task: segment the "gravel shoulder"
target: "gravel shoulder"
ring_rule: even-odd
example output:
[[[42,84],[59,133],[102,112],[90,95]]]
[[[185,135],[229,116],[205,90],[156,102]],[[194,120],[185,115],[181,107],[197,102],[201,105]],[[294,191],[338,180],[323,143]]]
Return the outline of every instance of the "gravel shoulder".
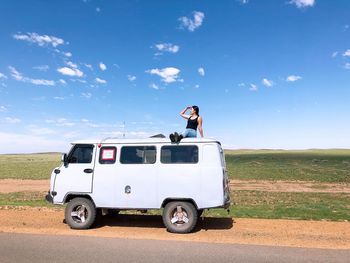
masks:
[[[344,222],[307,221],[293,220],[238,219],[224,218],[202,218],[199,223],[197,228],[194,233],[184,235],[172,234],[167,232],[164,227],[160,216],[142,215],[118,215],[113,218],[109,217],[104,217],[94,229],[86,230],[71,230],[67,225],[63,223],[63,210],[61,209],[23,207],[11,208],[2,207],[0,210],[0,232],[11,233],[20,233],[79,236],[113,237],[133,239],[141,239],[187,241],[205,242],[214,243],[247,244],[296,247],[338,249],[350,249],[350,222]]]
[[[315,182],[295,181],[282,181],[250,180],[230,180],[230,186],[232,190],[251,190],[271,192],[297,192],[320,193],[350,193],[350,184],[346,183],[319,183]],[[0,182],[0,193],[25,192],[25,191],[36,192],[36,191],[41,192],[48,191],[50,186],[50,180],[29,180],[7,179],[2,179]]]

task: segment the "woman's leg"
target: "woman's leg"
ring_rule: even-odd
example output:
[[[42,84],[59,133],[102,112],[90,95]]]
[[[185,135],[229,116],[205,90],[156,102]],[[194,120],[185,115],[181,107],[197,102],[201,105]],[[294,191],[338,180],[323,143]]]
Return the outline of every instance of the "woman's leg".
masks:
[[[192,129],[186,129],[180,136],[181,140],[183,138],[193,137],[197,137],[197,133],[196,130]]]

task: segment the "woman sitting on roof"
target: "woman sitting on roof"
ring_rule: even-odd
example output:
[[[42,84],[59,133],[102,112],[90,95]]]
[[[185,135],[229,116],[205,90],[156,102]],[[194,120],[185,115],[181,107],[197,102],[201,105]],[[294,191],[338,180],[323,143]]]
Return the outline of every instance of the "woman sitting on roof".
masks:
[[[204,135],[202,125],[202,118],[199,114],[199,107],[194,105],[195,106],[187,106],[184,110],[180,112],[180,114],[183,118],[187,119],[187,125],[185,131],[181,134],[180,135],[176,132],[175,132],[169,136],[172,143],[173,142],[180,142],[182,138],[189,137],[197,137],[197,127],[202,138]],[[185,114],[187,110],[190,110],[190,115]]]

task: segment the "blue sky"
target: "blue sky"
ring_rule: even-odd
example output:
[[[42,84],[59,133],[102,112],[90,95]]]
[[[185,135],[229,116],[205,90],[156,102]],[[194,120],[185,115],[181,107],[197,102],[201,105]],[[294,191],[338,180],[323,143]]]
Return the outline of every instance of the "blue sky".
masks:
[[[243,148],[299,149],[312,148],[350,148],[350,30],[350,1],[294,0],[168,1],[104,1],[100,0],[72,1],[0,1],[0,153],[13,153],[47,151],[67,151],[70,142],[78,139],[114,137],[140,138],[159,133],[167,134],[185,129],[186,122],[178,114],[186,105],[199,105],[205,136],[220,140],[226,148],[238,149]]]

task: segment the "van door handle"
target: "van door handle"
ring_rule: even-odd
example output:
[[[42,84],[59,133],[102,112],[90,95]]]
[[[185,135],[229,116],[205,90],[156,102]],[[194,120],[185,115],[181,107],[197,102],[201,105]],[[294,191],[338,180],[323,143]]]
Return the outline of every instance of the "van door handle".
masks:
[[[89,169],[84,169],[84,173],[93,173],[93,169],[87,168]]]

